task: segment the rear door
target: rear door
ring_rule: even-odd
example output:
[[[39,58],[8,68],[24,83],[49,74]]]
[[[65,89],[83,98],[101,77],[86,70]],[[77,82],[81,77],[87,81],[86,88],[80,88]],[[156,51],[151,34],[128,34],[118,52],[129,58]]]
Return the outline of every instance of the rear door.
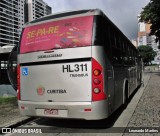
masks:
[[[49,22],[26,27],[23,32],[21,41],[20,52],[18,56],[20,67],[20,88],[21,100],[37,101],[42,102],[68,102],[72,101],[76,102],[81,101],[91,101],[91,94],[92,90],[91,86],[91,76],[92,72],[91,63],[91,48],[92,34],[93,16],[89,16],[85,17],[79,17],[75,18]]]

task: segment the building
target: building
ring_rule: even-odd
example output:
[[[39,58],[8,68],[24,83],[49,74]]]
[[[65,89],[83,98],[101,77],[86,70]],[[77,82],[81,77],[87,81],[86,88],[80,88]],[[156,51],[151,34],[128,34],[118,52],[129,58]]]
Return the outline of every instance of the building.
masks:
[[[45,15],[51,14],[52,10],[51,7],[48,6],[47,3],[46,3],[41,0],[26,0],[25,12],[26,14],[25,18],[25,22],[29,22],[33,20],[37,19]]]
[[[138,31],[139,29],[138,34],[138,46],[143,45],[151,45],[152,38],[150,37],[152,36],[149,36],[150,31],[150,27],[151,25],[150,24],[146,24],[142,22],[139,23],[139,27]]]
[[[137,48],[138,46],[137,39],[134,39],[131,41],[133,45]]]
[[[9,44],[12,45],[17,45],[19,40],[19,35],[20,35],[18,31],[19,27],[21,27],[20,23],[21,24],[22,24],[24,20],[22,15],[20,14],[23,13],[24,13],[24,0],[11,0],[13,1],[5,0],[0,0],[0,46],[4,46]]]
[[[152,35],[152,36],[149,35],[150,31],[150,28],[151,24],[147,24],[143,22],[139,22],[138,27],[139,27],[138,30],[138,46],[145,45],[151,46],[153,49],[157,54],[155,57],[154,61],[151,63],[155,63],[159,64],[160,60],[160,50],[158,48],[158,43],[155,42],[155,36]]]
[[[19,40],[23,25],[27,22],[36,19],[45,15],[51,14],[51,7],[48,6],[47,3],[46,3],[41,0],[0,0],[0,46],[13,45],[13,46],[18,44]]]

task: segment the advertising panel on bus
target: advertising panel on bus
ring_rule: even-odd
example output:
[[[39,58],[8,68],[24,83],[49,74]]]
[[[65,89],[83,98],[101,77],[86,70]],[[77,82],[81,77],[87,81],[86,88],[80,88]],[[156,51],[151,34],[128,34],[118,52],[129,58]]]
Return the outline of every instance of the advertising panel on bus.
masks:
[[[84,17],[79,17],[66,19],[54,21],[47,22],[38,24],[31,26],[26,27],[23,32],[22,38],[21,40],[20,53],[26,53],[31,52],[40,51],[63,48],[69,48],[85,46],[89,46],[91,45],[92,37],[93,17],[94,16],[86,16]]]

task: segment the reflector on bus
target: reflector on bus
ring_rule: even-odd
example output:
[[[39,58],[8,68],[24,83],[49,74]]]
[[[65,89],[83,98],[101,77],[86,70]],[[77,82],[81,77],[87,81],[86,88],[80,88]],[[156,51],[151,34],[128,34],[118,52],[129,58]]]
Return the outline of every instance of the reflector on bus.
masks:
[[[91,46],[92,36],[93,16],[86,16],[84,17],[80,17],[65,19],[57,21],[52,21],[35,25],[26,27],[23,32],[20,49],[20,53],[26,53],[31,52],[48,50],[60,48],[69,48],[85,46]]]

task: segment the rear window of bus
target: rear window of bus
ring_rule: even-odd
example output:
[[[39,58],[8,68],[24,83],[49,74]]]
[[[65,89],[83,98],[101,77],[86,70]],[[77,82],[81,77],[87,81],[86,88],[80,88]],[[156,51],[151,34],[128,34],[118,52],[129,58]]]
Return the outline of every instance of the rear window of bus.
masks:
[[[71,18],[55,21],[45,22],[47,23],[41,23],[31,26],[26,26],[21,37],[20,49],[20,53],[25,53],[41,51],[49,50],[53,49],[70,48],[88,46],[90,46],[92,42],[92,34],[93,20],[93,16],[84,16],[86,17],[81,17]]]

